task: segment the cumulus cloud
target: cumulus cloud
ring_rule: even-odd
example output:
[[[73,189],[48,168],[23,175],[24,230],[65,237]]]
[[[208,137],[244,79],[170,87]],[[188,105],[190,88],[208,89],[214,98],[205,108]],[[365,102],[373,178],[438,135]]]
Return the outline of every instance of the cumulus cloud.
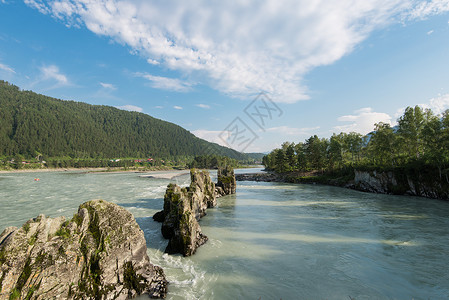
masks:
[[[181,92],[186,92],[191,90],[191,85],[193,85],[189,83],[175,78],[171,78],[159,76],[143,73],[135,73],[136,76],[144,78],[150,81],[150,85],[154,88],[167,90]]]
[[[58,66],[54,65],[49,65],[51,66],[44,66],[40,68],[42,74],[43,80],[54,80],[60,85],[65,85],[69,84],[69,80],[68,79],[65,75],[61,73]]]
[[[210,105],[204,104],[196,104],[196,106],[204,109],[210,109]]]
[[[113,84],[100,82],[100,84],[103,88],[108,89],[115,90],[117,89]]]
[[[194,134],[194,135],[200,138],[213,143],[216,143],[222,146],[229,147],[229,145],[219,136],[227,135],[231,135],[232,133],[228,131],[216,131],[199,129],[190,132]]]
[[[422,104],[420,105],[424,108],[429,108],[436,114],[440,114],[444,112],[445,110],[449,109],[449,94],[443,94],[445,95],[440,95],[434,98],[430,99],[428,104]]]
[[[442,94],[444,95],[439,95],[436,97],[432,98],[426,103],[416,104],[419,106],[424,109],[430,109],[432,110],[434,114],[439,115],[449,109],[449,94]],[[396,111],[395,117],[398,118],[403,115],[405,111],[405,107],[402,107]]]
[[[12,68],[4,64],[0,63],[0,70],[4,70],[4,71],[12,73],[16,73]]]
[[[143,110],[143,108],[137,106],[131,105],[126,105],[122,106],[116,106],[116,108],[123,110],[131,111],[142,112]]]
[[[181,110],[184,108],[180,106],[173,106],[174,109]]]
[[[308,91],[303,79],[308,72],[317,67],[331,64],[348,54],[372,32],[393,23],[423,19],[449,10],[449,0],[338,0],[311,1],[307,0],[269,0],[261,2],[252,0],[235,2],[196,0],[192,1],[170,0],[163,1],[129,0],[110,1],[106,0],[24,0],[27,4],[45,14],[49,14],[68,25],[84,26],[96,34],[108,37],[117,42],[131,48],[133,52],[145,57],[150,65],[160,64],[164,67],[180,72],[231,96],[246,97],[264,91],[270,94],[274,101],[288,103],[308,98]],[[155,77],[155,85],[165,86]],[[182,91],[189,87],[182,84]]]
[[[348,115],[342,116],[337,119],[340,122],[344,122],[349,124],[336,126],[333,128],[339,132],[356,132],[360,133],[364,135],[374,130],[374,124],[380,122],[391,124],[391,116],[385,113],[381,113],[375,112],[369,107],[356,110],[353,115]]]

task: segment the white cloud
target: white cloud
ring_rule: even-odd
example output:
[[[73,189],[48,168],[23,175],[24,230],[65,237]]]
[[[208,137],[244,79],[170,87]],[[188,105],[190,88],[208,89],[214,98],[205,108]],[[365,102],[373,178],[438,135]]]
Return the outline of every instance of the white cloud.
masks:
[[[173,106],[174,109],[181,110],[184,108],[180,106]]]
[[[320,1],[294,0],[241,1],[237,2],[197,0],[193,1],[169,0],[164,1],[126,0],[111,1],[107,0],[24,0],[27,4],[70,25],[84,26],[98,35],[106,36],[119,43],[130,47],[132,51],[146,58],[149,64],[160,64],[164,67],[180,72],[231,96],[246,97],[265,90],[276,102],[293,102],[308,98],[308,91],[303,79],[308,72],[316,67],[332,64],[351,52],[375,30],[381,29],[392,23],[418,20],[448,11],[449,0],[324,0]],[[154,85],[166,86],[159,78],[153,77]],[[181,85],[181,90],[188,90],[189,85]]]
[[[142,112],[143,110],[143,108],[137,106],[131,105],[126,105],[122,106],[116,106],[116,108],[123,110],[131,111]]]
[[[229,145],[219,136],[227,135],[231,135],[232,133],[228,131],[215,131],[199,129],[198,130],[192,131],[191,132],[196,136],[207,141],[214,143],[216,143],[222,146],[229,147]]]
[[[155,106],[155,108],[159,109],[163,109],[163,106]]]
[[[48,66],[44,66],[40,68],[43,78],[43,80],[55,80],[60,85],[67,85],[69,84],[69,80],[67,79],[66,75],[62,74],[59,69],[60,68],[55,65],[52,65]]]
[[[196,104],[196,106],[204,109],[210,109],[210,105],[204,104]]]
[[[46,3],[42,3],[42,1],[38,0],[24,0],[25,4],[26,4],[31,7],[37,9],[40,13],[47,14],[51,13],[51,9],[48,7]]]
[[[434,31],[435,30],[431,30],[427,32],[427,35],[431,35]]]
[[[99,84],[104,88],[107,89],[115,90],[117,89],[113,84],[100,82]]]
[[[156,76],[144,73],[135,73],[136,76],[144,78],[150,81],[150,85],[154,88],[174,91],[181,92],[186,92],[191,90],[191,84],[187,82],[174,78],[170,78],[158,76]]]
[[[156,60],[150,58],[146,60],[148,61],[147,62],[152,65],[158,65],[161,63]]]
[[[333,128],[339,132],[357,132],[365,135],[373,130],[374,130],[374,124],[380,122],[391,124],[391,116],[385,113],[372,112],[372,108],[367,107],[358,110],[354,112],[354,115],[348,115],[342,116],[337,119],[340,122],[345,122],[350,124],[336,126]]]
[[[425,19],[430,16],[434,15],[438,15],[449,11],[449,0],[432,0],[428,1],[413,1],[417,4],[406,14],[409,19]]]
[[[321,127],[301,128],[297,128],[285,126],[281,126],[277,127],[267,128],[266,131],[280,134],[285,135],[298,136],[311,134],[315,133],[313,132],[317,130]]]
[[[0,62],[0,70],[4,70],[4,71],[12,73],[16,73],[12,68],[4,64],[1,64]]]
[[[418,104],[416,104],[422,108],[426,109],[430,109],[432,110],[434,114],[439,115],[441,114],[448,109],[449,109],[449,94],[445,94],[443,95],[439,95],[436,97],[429,99],[427,103]],[[394,116],[397,118],[401,117],[404,113],[405,111],[405,107],[402,107],[397,110]],[[414,107],[414,104],[409,106]]]
[[[428,104],[423,104],[419,105],[425,108],[429,108],[436,114],[440,114],[444,112],[445,110],[449,109],[449,94],[443,94],[445,95],[440,95],[434,98],[430,99]]]

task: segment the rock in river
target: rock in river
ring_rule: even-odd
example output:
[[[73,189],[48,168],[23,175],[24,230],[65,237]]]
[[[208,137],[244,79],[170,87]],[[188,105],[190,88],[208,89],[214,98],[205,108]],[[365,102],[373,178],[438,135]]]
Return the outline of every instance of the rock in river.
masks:
[[[0,236],[0,299],[50,299],[54,298],[69,299],[130,299],[142,293],[154,298],[165,298],[167,290],[167,283],[162,269],[151,264],[148,257],[146,243],[143,232],[139,227],[132,214],[120,206],[101,200],[94,200],[81,205],[72,219],[67,221],[64,217],[48,218],[42,215],[28,221],[20,228],[8,227]]]
[[[169,184],[164,197],[164,210],[157,213],[153,216],[154,221],[163,222],[161,229],[163,237],[170,240],[164,252],[171,254],[179,253],[185,256],[189,256],[195,253],[197,248],[205,243],[209,239],[202,232],[198,222],[206,213],[206,209],[216,206],[216,199],[217,197],[235,193],[236,189],[236,183],[233,168],[218,169],[218,180],[217,187],[211,180],[209,172],[192,169],[190,174],[191,176],[191,183],[189,187],[182,188],[175,184]]]

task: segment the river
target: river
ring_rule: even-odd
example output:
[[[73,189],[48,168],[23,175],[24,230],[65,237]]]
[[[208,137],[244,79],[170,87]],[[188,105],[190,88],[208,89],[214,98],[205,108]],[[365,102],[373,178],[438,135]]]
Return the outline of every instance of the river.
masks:
[[[152,221],[152,215],[162,209],[165,189],[169,181],[188,186],[190,176],[184,175],[171,179],[139,177],[138,173],[109,173],[48,172],[44,173],[16,173],[0,174],[0,231],[9,226],[21,226],[25,221],[42,213],[48,216],[73,216],[79,204],[92,199],[102,199],[119,204],[134,214],[146,237],[150,261],[163,267],[170,282],[168,299],[395,299],[449,299],[449,293],[449,202],[415,197],[370,194],[336,187],[274,183],[238,182],[237,194],[218,199],[218,207],[209,210],[207,215],[199,221],[203,231],[210,239],[193,257],[170,256],[163,253],[167,242],[160,234],[160,224]],[[243,173],[249,170],[236,170]]]

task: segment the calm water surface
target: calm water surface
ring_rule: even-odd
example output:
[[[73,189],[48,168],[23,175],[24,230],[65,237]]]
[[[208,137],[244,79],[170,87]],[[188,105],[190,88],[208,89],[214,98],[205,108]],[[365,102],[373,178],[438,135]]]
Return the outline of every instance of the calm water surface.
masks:
[[[237,195],[218,198],[218,207],[210,210],[200,223],[204,233],[210,238],[191,258],[163,254],[167,241],[160,235],[160,225],[152,220],[151,216],[162,208],[165,189],[168,182],[176,182],[181,185],[189,185],[189,175],[184,175],[172,179],[141,178],[138,173],[104,173],[50,172],[37,173],[0,174],[0,231],[9,226],[19,226],[27,220],[40,214],[71,217],[81,203],[94,199],[103,199],[119,204],[133,213],[144,232],[149,249],[148,253],[152,262],[163,267],[170,282],[168,299],[351,299],[449,299],[449,293],[449,202],[413,197],[368,194],[334,187],[272,183],[238,182]],[[37,176],[41,181],[34,181]]]

